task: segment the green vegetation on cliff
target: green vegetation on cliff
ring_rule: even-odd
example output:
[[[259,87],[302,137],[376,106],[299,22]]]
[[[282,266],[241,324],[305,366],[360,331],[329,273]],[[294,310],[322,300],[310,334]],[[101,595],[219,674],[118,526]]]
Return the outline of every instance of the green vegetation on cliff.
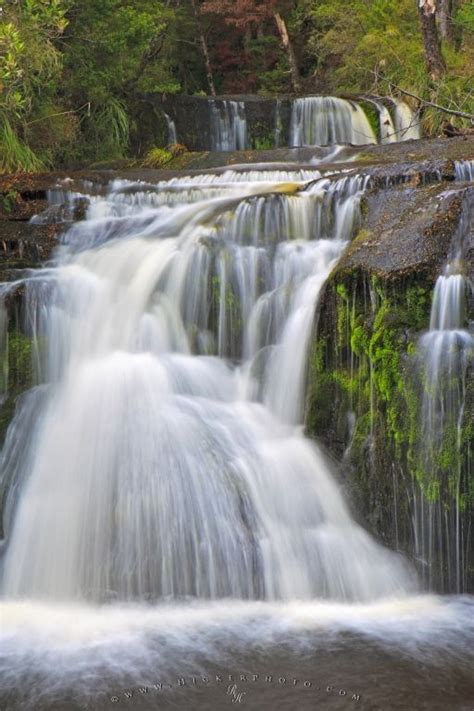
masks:
[[[376,432],[383,433],[386,448],[392,451],[396,460],[404,459],[411,475],[415,477],[429,498],[440,488],[435,480],[437,469],[425,469],[420,458],[422,369],[417,346],[420,334],[426,328],[429,320],[432,286],[412,278],[401,288],[393,288],[375,277],[362,283],[356,274],[352,283],[348,278],[331,286],[331,308],[335,310],[336,335],[323,328],[315,343],[310,365],[310,385],[307,430],[340,444],[348,437],[341,418],[350,411],[356,416],[352,442],[352,454],[357,460],[368,437]],[[455,424],[445,430],[443,440],[436,454],[438,466],[448,474],[456,468],[458,434]],[[332,402],[336,402],[339,421],[332,433],[327,430],[326,416]],[[472,434],[472,423],[466,421],[462,435],[467,444]]]
[[[425,534],[423,523],[417,520],[422,500],[437,512],[428,514],[443,526],[437,553],[431,562],[430,579],[443,580],[448,573],[443,567],[443,559],[459,526],[469,527],[469,516],[474,504],[474,485],[471,462],[474,433],[472,418],[468,415],[474,404],[474,388],[471,377],[467,377],[462,395],[466,415],[460,420],[460,405],[445,410],[443,427],[434,441],[427,441],[423,407],[424,393],[430,394],[420,339],[429,322],[433,285],[425,276],[412,275],[392,284],[388,280],[355,272],[336,273],[330,280],[321,305],[318,332],[310,358],[306,426],[308,434],[319,437],[342,462],[344,482],[355,509],[375,532],[390,543],[420,554],[420,542],[415,536]],[[443,383],[443,393],[447,393],[451,383]],[[458,378],[450,387],[459,388]]]

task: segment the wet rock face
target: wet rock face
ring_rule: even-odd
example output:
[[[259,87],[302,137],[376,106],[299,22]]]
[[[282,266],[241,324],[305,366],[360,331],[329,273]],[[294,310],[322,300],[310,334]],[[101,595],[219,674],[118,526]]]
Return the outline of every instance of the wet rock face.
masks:
[[[388,280],[398,280],[414,273],[432,283],[444,264],[454,231],[459,221],[465,189],[445,182],[426,186],[403,185],[384,190],[379,188],[370,191],[364,199],[363,208],[365,215],[363,225],[338,266],[338,275],[348,275],[358,270],[368,276],[376,276]]]
[[[0,281],[7,281],[14,277],[13,270],[31,267],[49,258],[50,254],[56,243],[56,236],[59,230],[58,225],[32,225],[29,220],[36,214],[46,209],[48,205],[46,187],[36,179],[32,182],[26,178],[11,177],[13,178],[1,180],[0,193]]]
[[[65,173],[25,174],[0,176],[0,281],[8,281],[18,276],[17,270],[37,267],[50,258],[58,243],[58,236],[72,222],[84,219],[89,203],[88,193],[92,194],[98,190],[110,179],[110,174],[94,171],[87,173],[77,171],[72,178]],[[72,197],[67,198],[67,192],[71,192]]]
[[[464,416],[453,424],[457,432],[445,430],[446,442],[451,436],[455,446],[440,446],[436,472],[423,461],[423,431],[421,405],[426,386],[419,340],[428,328],[434,285],[447,262],[460,222],[474,198],[474,187],[465,183],[441,182],[424,185],[417,171],[416,180],[384,187],[379,180],[363,199],[361,228],[328,280],[317,314],[317,334],[310,359],[306,419],[307,433],[320,439],[340,463],[340,476],[357,518],[387,544],[410,555],[427,587],[443,592],[474,590],[471,532],[474,508],[472,463],[474,398],[474,374],[470,365],[461,384]],[[473,234],[466,236],[462,268],[469,282],[474,283]],[[456,556],[464,573],[461,586],[452,577]],[[467,297],[467,320],[474,320],[474,300]],[[420,538],[426,542],[425,553],[420,555]],[[461,471],[457,487],[452,483]]]
[[[211,126],[212,122],[210,97],[199,97],[179,95],[163,97],[159,95],[150,94],[143,98],[142,113],[151,117],[152,112],[166,114],[173,120],[178,128],[178,140],[191,151],[209,151],[212,147]],[[281,137],[281,145],[288,145],[291,113],[291,103],[289,97],[283,97],[277,106],[277,99],[254,96],[216,96],[215,105],[218,109],[224,101],[244,101],[249,138],[249,148],[257,149],[272,148],[275,144],[275,129],[277,125],[277,109],[278,111],[278,125]],[[144,133],[150,132],[150,119],[148,119],[148,128],[141,125],[142,143],[148,140]],[[166,145],[166,137],[162,145]]]

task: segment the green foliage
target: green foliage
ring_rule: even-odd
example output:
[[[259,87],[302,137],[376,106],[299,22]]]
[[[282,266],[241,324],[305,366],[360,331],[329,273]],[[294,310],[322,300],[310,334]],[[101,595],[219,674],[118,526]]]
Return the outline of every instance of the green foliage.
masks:
[[[21,139],[17,133],[13,128],[7,116],[0,114],[0,172],[33,171],[41,170],[44,166],[43,162],[33,151],[25,141]]]
[[[157,169],[162,167],[169,163],[172,160],[187,153],[187,148],[180,143],[171,145],[166,148],[154,147],[146,155],[143,164],[146,167]]]
[[[33,170],[49,167],[119,159],[126,156],[132,147],[145,150],[140,138],[142,116],[139,99],[145,92],[205,95],[209,90],[201,41],[205,41],[217,92],[274,95],[292,91],[287,57],[270,7],[249,3],[227,9],[216,1],[208,11],[199,3],[152,0],[19,0],[2,4],[0,31],[0,171]],[[301,0],[292,11],[288,5],[277,5],[286,23],[302,79],[303,91],[339,94],[389,95],[396,92],[393,84],[446,107],[474,113],[474,95],[471,90],[474,59],[473,27],[474,17],[473,3],[467,0],[456,3],[454,40],[442,44],[448,72],[434,85],[428,75],[415,0]],[[447,117],[432,107],[422,111],[423,130],[430,135],[438,133]],[[255,148],[262,150],[273,148],[273,138],[262,132],[253,134]],[[366,101],[363,105],[373,129],[378,132],[379,116],[372,103]],[[464,120],[450,117],[451,122],[462,124]]]
[[[423,51],[417,19],[411,0],[375,0],[369,3],[364,0],[356,0],[349,4],[341,0],[321,0],[316,3],[309,0],[307,10],[313,28],[308,41],[308,49],[316,60],[318,69],[327,71],[331,68],[331,82],[335,90],[354,93],[366,91],[377,85],[377,77],[382,69],[397,83],[405,79],[408,66],[413,73],[410,78],[411,83],[424,74],[424,64]],[[385,85],[380,93],[389,93]]]
[[[28,143],[28,124],[38,118],[38,107],[49,102],[58,90],[62,63],[62,56],[55,43],[67,27],[66,12],[66,3],[61,0],[46,2],[39,0],[28,0],[23,3],[9,3],[4,7],[0,27],[0,171],[37,170],[44,166],[44,161]]]
[[[80,140],[76,148],[78,159],[100,160],[121,158],[127,153],[130,133],[133,127],[134,95],[138,92],[152,91],[165,92],[176,91],[179,87],[173,78],[166,49],[166,36],[169,24],[173,21],[174,11],[163,3],[152,0],[137,2],[118,0],[84,0],[80,3],[73,2],[69,14],[71,38],[64,48],[64,88],[69,95],[71,103],[80,111],[81,129]]]
[[[8,336],[7,355],[6,353],[7,362],[5,370],[7,372],[8,384],[8,389],[15,391],[23,391],[29,388],[33,385],[32,348],[32,340],[19,331],[12,331]]]
[[[148,152],[145,158],[144,162],[144,166],[151,168],[160,168],[170,162],[174,155],[169,150],[161,148],[155,147]]]
[[[256,150],[270,150],[274,148],[275,142],[273,137],[268,136],[266,137],[256,138],[253,142],[253,148]]]
[[[173,11],[160,2],[153,0],[143,0],[139,3],[120,0],[85,0],[72,4],[69,16],[72,39],[65,49],[65,72],[66,84],[72,92],[91,103],[92,110],[96,109],[111,96],[118,98],[126,88],[148,91],[169,91],[177,88],[160,57],[162,50],[161,44],[164,40],[164,34],[173,18]]]
[[[180,88],[173,74],[173,60],[167,44],[167,31],[176,14],[172,8],[154,0],[82,0],[27,0],[22,3],[11,3],[4,7],[0,29],[0,126],[1,170],[36,170],[69,156],[69,160],[115,159],[126,154],[134,118],[134,96],[137,91],[175,92]]]
[[[262,94],[272,95],[291,91],[287,60],[285,54],[282,50],[279,39],[276,36],[263,34],[252,39],[247,45],[247,55],[249,60],[249,64],[253,69],[249,69],[248,74],[255,76],[255,90]]]
[[[447,507],[454,499],[462,512],[474,501],[474,485],[466,481],[460,482],[460,472],[469,470],[468,458],[474,437],[474,425],[468,416],[460,428],[458,420],[459,409],[454,410],[452,419],[447,418],[439,440],[433,442],[431,449],[423,442],[422,399],[428,391],[417,346],[419,335],[428,325],[433,288],[416,281],[406,284],[402,289],[392,290],[374,278],[363,290],[356,286],[351,290],[347,280],[333,285],[335,305],[336,334],[325,328],[313,348],[310,371],[308,426],[313,433],[324,432],[329,414],[353,411],[356,417],[351,453],[359,477],[367,476],[365,457],[367,443],[379,438],[382,454],[415,479],[429,502],[442,500]],[[460,387],[456,377],[452,382],[445,382],[444,392]],[[371,291],[370,307],[362,294],[367,287]],[[336,435],[327,432],[338,441],[342,435],[339,430]],[[346,426],[338,414],[340,431]],[[472,394],[466,394],[466,402],[472,402]]]
[[[105,157],[114,159],[122,157],[128,145],[130,129],[130,120],[124,103],[113,96],[108,96],[102,104],[96,106],[85,123],[85,128],[88,144],[88,149],[93,151],[94,157]]]
[[[1,357],[0,368],[0,411],[0,448],[2,447],[6,432],[13,417],[18,396],[33,386],[34,382],[32,355],[32,341],[21,332],[16,329],[6,335],[5,347]]]
[[[463,2],[457,9],[454,20],[456,25],[462,30],[474,34],[474,3],[470,0],[466,1],[468,2]]]
[[[18,191],[14,189],[7,190],[7,192],[0,194],[0,209],[7,214],[11,212],[17,200],[19,195]]]
[[[379,112],[377,108],[373,103],[369,102],[362,102],[362,107],[369,121],[371,127],[376,137],[380,137],[380,116]]]
[[[421,97],[447,107],[474,113],[474,98],[470,89],[472,85],[474,56],[472,38],[473,5],[469,2],[462,3],[457,13],[458,40],[454,47],[444,43],[443,51],[447,67],[446,75],[434,85],[427,74],[422,39],[415,4],[412,0],[358,0],[348,3],[343,0],[307,0],[303,11],[300,7],[299,13],[310,27],[305,51],[316,67],[314,74],[316,80],[321,77],[325,91],[335,93],[365,93],[383,96],[392,94],[394,84]],[[429,134],[438,133],[447,115],[429,107],[423,114],[423,129]],[[449,119],[462,124],[462,119]],[[374,124],[369,110],[369,120]]]

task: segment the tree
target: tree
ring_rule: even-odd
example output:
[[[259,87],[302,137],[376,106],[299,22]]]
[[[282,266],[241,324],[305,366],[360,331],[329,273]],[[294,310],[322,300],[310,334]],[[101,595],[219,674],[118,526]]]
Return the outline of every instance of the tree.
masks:
[[[203,56],[206,73],[206,76],[210,92],[212,96],[216,95],[215,87],[212,69],[208,47],[201,22],[200,13],[196,0],[191,0],[191,3],[199,36],[201,50]]]
[[[439,26],[442,39],[449,42],[452,42],[454,38],[454,17],[456,8],[455,7],[455,0],[439,0]]]
[[[273,14],[282,42],[284,48],[287,53],[291,76],[293,89],[295,93],[301,93],[301,83],[298,65],[291,41],[288,32],[286,24],[282,16],[278,12],[274,12]]]
[[[127,150],[136,94],[149,91],[176,92],[180,86],[174,81],[171,52],[166,43],[172,35],[171,27],[175,21],[175,11],[161,2],[153,0],[82,0],[73,2],[67,15],[69,26],[62,45],[64,60],[63,86],[73,107],[81,108],[80,112],[82,143],[77,147],[82,159],[114,158],[121,157]]]
[[[298,64],[292,42],[289,35],[286,22],[283,16],[283,6],[276,0],[266,0],[262,2],[254,0],[211,0],[206,0],[203,5],[203,11],[223,17],[225,24],[243,28],[248,41],[250,30],[256,28],[261,28],[261,24],[271,19],[274,23],[280,37],[282,45],[287,56],[293,90],[298,94],[301,90],[301,85]]]
[[[419,0],[419,12],[424,49],[428,73],[433,81],[439,80],[444,73],[446,69],[445,63],[441,51],[441,45],[436,22],[437,9],[437,0]]]

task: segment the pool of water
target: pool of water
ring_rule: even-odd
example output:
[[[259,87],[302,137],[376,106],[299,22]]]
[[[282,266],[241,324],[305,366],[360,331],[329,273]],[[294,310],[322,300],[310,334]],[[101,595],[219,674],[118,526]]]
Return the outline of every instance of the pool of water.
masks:
[[[219,711],[232,706],[258,710],[362,709],[465,710],[474,709],[474,598],[467,596],[446,597],[416,596],[363,604],[345,604],[328,602],[282,603],[229,601],[150,605],[117,605],[96,606],[48,604],[14,601],[2,603],[1,664],[1,708],[10,711],[33,709],[37,711],[89,709],[174,709]]]

